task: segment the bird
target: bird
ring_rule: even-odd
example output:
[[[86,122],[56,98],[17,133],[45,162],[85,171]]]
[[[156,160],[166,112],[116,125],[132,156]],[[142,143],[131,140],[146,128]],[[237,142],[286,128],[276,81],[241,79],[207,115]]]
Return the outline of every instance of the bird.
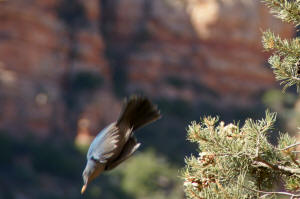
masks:
[[[138,149],[141,143],[138,143],[134,133],[136,130],[146,125],[159,119],[161,115],[156,105],[152,104],[148,98],[140,96],[132,96],[124,100],[123,107],[119,117],[117,121],[113,122],[103,129],[98,134],[91,143],[87,155],[87,162],[84,170],[82,174],[83,180],[83,185],[81,191],[81,195],[85,192],[89,183],[90,183],[103,172],[108,171],[113,169],[126,160]]]

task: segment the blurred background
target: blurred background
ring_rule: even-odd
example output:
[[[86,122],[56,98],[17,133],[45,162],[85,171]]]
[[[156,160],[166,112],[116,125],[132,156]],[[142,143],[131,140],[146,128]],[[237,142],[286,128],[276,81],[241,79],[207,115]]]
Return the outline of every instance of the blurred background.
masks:
[[[299,123],[300,101],[293,90],[283,95],[267,63],[268,54],[263,52],[261,42],[261,31],[269,28],[283,37],[288,38],[296,35],[294,28],[282,23],[269,14],[269,10],[258,0],[0,0],[0,199],[75,199],[79,198],[134,199],[184,199],[181,179],[178,176],[183,165],[185,156],[195,152],[196,146],[186,141],[186,129],[190,122],[206,115],[219,115],[224,122],[244,120],[249,117],[257,119],[263,117],[266,108],[279,112],[278,128],[282,131],[296,132],[296,127]],[[105,126],[117,119],[124,98],[133,94],[141,94],[150,98],[161,110],[163,117],[158,121],[138,131],[136,135],[142,146],[134,156],[115,170],[101,176],[89,186],[86,195],[80,196],[82,181],[81,176],[86,160],[85,154],[92,139]],[[276,143],[275,135],[270,138]]]

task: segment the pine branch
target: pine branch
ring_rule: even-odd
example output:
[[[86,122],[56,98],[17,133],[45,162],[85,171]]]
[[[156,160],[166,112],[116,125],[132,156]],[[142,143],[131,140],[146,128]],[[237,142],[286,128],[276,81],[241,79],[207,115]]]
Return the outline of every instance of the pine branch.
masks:
[[[261,1],[264,2],[270,9],[272,14],[273,14],[278,18],[286,22],[295,24],[296,26],[300,25],[300,1],[298,0],[265,0]]]
[[[300,39],[298,38],[297,38],[290,40],[286,39],[282,40],[277,34],[277,36],[272,32],[270,30],[266,30],[268,31],[263,32],[262,39],[263,46],[266,51],[270,51],[270,50],[274,51],[280,56],[289,56],[293,55],[295,57],[300,57]]]
[[[218,122],[218,119],[210,117],[202,119],[200,123],[192,122],[188,129],[188,138],[192,141],[198,143],[200,152],[198,157],[192,156],[186,159],[186,168],[182,175],[185,181],[185,192],[188,197],[193,198],[199,197],[204,198],[256,198],[256,193],[244,189],[239,185],[243,185],[259,191],[269,191],[273,188],[273,183],[280,179],[285,182],[286,190],[296,191],[300,191],[300,168],[291,149],[299,144],[295,139],[285,134],[281,135],[279,139],[279,145],[276,147],[269,143],[267,137],[273,127],[277,115],[266,110],[266,117],[261,120],[255,121],[251,119],[246,120],[242,128],[234,124],[225,125],[224,121]],[[285,193],[293,195],[291,191]],[[231,197],[224,197],[227,195]]]
[[[299,71],[300,69],[298,65],[299,60],[295,57],[291,56],[287,56],[283,58],[276,54],[274,54],[274,55],[270,57],[268,61],[270,64],[277,80],[281,81],[280,85],[284,85],[283,90],[284,91],[289,87],[295,85],[297,86],[297,90],[299,90],[300,86],[300,80],[299,75],[300,75]]]
[[[269,30],[268,30],[263,33],[262,38],[262,42],[263,46],[266,51],[273,51],[273,55],[269,58],[269,62],[272,68],[275,75],[275,78],[281,82],[280,84],[284,86],[282,91],[284,91],[289,87],[296,85],[298,93],[300,89],[300,38],[289,39],[282,39]],[[274,15],[286,22],[293,23],[296,25],[300,25],[300,0],[263,0],[264,3],[271,9],[271,13],[276,14]]]

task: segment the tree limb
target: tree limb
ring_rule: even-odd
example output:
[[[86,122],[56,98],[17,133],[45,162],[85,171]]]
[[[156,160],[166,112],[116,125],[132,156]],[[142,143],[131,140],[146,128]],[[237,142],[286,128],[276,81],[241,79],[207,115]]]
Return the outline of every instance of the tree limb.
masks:
[[[300,169],[296,169],[292,168],[279,165],[275,165],[268,162],[259,157],[255,158],[255,163],[260,166],[273,169],[276,170],[290,173],[291,174],[300,174]]]
[[[277,149],[281,151],[286,150],[293,147],[300,145],[300,142],[297,142],[297,143],[290,145],[282,149]]]

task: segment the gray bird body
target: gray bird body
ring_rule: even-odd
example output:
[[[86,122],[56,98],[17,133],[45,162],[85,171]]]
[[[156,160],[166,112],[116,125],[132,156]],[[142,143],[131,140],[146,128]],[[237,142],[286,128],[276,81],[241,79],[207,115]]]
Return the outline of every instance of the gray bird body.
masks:
[[[83,193],[89,183],[101,173],[106,170],[110,170],[114,168],[127,159],[137,150],[140,145],[136,140],[133,133],[135,130],[147,124],[156,120],[160,117],[160,114],[156,107],[146,98],[138,97],[131,97],[125,104],[118,120],[112,123],[102,130],[99,133],[92,142],[89,148],[87,155],[87,163],[83,175],[84,185],[81,192]]]

